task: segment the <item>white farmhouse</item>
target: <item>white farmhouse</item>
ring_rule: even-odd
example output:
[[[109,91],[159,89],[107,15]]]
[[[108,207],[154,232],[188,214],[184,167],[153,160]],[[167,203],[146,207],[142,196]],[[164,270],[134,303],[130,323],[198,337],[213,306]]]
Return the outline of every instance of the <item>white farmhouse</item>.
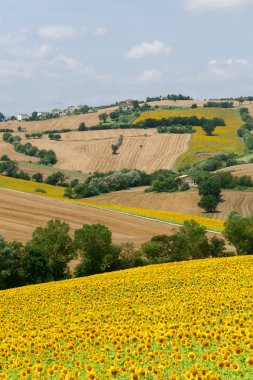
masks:
[[[19,122],[28,120],[30,116],[27,114],[18,114],[17,117],[17,119]]]
[[[191,187],[194,187],[196,184],[194,180],[191,176],[187,175],[182,175],[176,178],[178,178],[178,179],[187,184]]]

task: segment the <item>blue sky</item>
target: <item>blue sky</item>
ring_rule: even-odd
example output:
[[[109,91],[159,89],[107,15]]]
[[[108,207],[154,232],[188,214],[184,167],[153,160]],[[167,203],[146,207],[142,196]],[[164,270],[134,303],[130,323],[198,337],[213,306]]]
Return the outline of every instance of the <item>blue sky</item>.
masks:
[[[0,0],[0,111],[6,115],[29,112],[50,110],[60,104],[62,108],[68,105],[86,104],[91,105],[109,104],[115,101],[129,98],[144,99],[148,96],[157,96],[172,93],[182,93],[199,99],[232,96],[253,95],[253,52],[251,45],[253,34],[252,26],[253,16],[253,0],[92,0]]]

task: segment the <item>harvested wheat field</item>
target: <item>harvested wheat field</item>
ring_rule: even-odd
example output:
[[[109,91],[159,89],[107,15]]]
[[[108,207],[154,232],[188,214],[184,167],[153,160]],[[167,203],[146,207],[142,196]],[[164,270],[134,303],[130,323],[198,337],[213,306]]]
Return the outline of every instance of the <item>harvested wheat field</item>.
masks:
[[[190,134],[164,135],[156,133],[155,131],[123,129],[119,131],[112,130],[100,132],[101,131],[87,132],[77,132],[64,134],[63,141],[54,141],[50,140],[46,137],[40,140],[28,140],[40,149],[53,149],[57,156],[58,161],[56,167],[60,169],[76,170],[80,170],[85,173],[97,171],[105,172],[125,168],[134,168],[148,172],[152,172],[158,169],[164,168],[168,169],[171,168],[180,154],[187,152],[190,139]],[[113,155],[111,145],[117,143],[119,134],[124,135],[124,141],[117,154]]]
[[[20,161],[24,161],[28,162],[29,161],[34,162],[38,162],[39,160],[38,158],[25,156],[25,155],[14,151],[13,146],[12,144],[2,141],[2,137],[0,133],[0,157],[3,155],[7,155],[13,160]]]
[[[227,167],[219,170],[217,171],[227,171],[232,173],[232,175],[237,176],[242,176],[246,175],[251,177],[253,180],[253,163],[246,163],[248,164],[244,164]]]
[[[110,108],[106,108],[102,109],[97,112],[73,116],[66,116],[53,119],[37,121],[28,122],[24,121],[23,122],[13,121],[9,121],[2,124],[3,128],[10,128],[16,130],[20,126],[26,128],[28,133],[35,132],[39,132],[47,130],[58,130],[66,128],[71,129],[77,129],[80,123],[84,122],[87,127],[90,127],[99,124],[99,114],[104,113],[109,113],[118,108],[119,107],[112,107]]]
[[[225,220],[233,210],[244,216],[249,216],[253,214],[253,191],[222,191],[223,202],[218,205],[218,213],[205,213],[199,208],[197,204],[200,198],[197,191],[191,190],[186,192],[170,193],[144,193],[144,187],[140,187],[134,189],[115,192],[95,197],[89,198],[90,202],[122,205],[141,208],[173,212],[216,219]]]
[[[104,210],[90,208],[86,206],[77,205],[53,199],[45,198],[35,195],[4,189],[0,189],[0,235],[2,235],[8,240],[16,240],[24,242],[31,238],[33,230],[39,226],[45,226],[49,219],[59,219],[65,221],[70,224],[71,232],[75,229],[79,228],[84,224],[94,224],[98,223],[106,225],[112,232],[113,239],[114,243],[133,242],[137,247],[153,236],[159,234],[171,234],[176,227],[167,224],[116,213]]]

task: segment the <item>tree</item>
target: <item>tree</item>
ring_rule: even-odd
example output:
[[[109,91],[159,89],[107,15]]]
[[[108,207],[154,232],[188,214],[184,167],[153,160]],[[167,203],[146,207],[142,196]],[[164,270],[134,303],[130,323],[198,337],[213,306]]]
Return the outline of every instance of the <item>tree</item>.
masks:
[[[42,174],[38,172],[39,173],[36,173],[32,175],[32,179],[36,182],[43,182],[43,174]]]
[[[116,111],[112,111],[110,114],[110,118],[113,120],[118,120],[120,115],[120,114],[119,110],[114,110]]]
[[[15,241],[10,243],[5,242],[5,241],[0,235],[0,289],[4,289],[17,286],[22,285],[23,281],[21,267],[21,259],[23,247],[22,244]]]
[[[65,174],[60,171],[56,171],[58,172],[55,172],[51,175],[46,178],[45,182],[48,184],[56,186],[57,185],[62,186],[66,179]]]
[[[205,228],[193,220],[185,221],[182,227],[180,227],[179,232],[175,234],[176,238],[176,242],[177,244],[181,243],[181,249],[184,256],[189,258],[196,259],[204,258],[209,256],[209,247],[208,240],[206,234]]]
[[[132,103],[133,109],[135,110],[139,108],[139,102],[137,100],[133,100]]]
[[[171,256],[173,244],[173,238],[172,236],[162,235],[155,235],[157,236],[152,237],[150,241],[147,242],[142,245],[141,249],[146,257],[153,262],[162,262],[171,261]]]
[[[225,256],[225,243],[224,239],[221,239],[216,236],[212,236],[209,242],[210,255],[213,257],[221,257]]]
[[[81,276],[94,274],[99,273],[110,270],[110,269],[118,258],[120,253],[120,249],[112,245],[112,235],[110,230],[106,226],[99,224],[89,225],[85,224],[82,228],[75,231],[75,245],[77,249],[81,259],[81,263],[77,267],[75,272],[77,276]]]
[[[213,133],[216,127],[217,126],[210,124],[212,123],[203,123],[202,126],[202,128],[206,134],[206,135],[211,136],[212,136]]]
[[[50,220],[45,228],[41,227],[36,228],[32,236],[32,240],[27,243],[26,248],[26,252],[34,253],[35,252],[40,252],[40,255],[46,263],[54,280],[59,280],[68,277],[68,265],[69,261],[76,257],[75,252],[74,246],[72,240],[69,235],[69,225],[65,222],[55,219],[57,220]]]
[[[225,227],[223,233],[226,239],[236,247],[237,254],[241,255],[252,254],[253,252],[253,217],[242,217],[236,212],[232,212],[229,216],[228,220],[225,223]]]
[[[29,119],[32,121],[38,120],[38,112],[34,111]]]
[[[0,113],[0,122],[4,121],[5,119],[5,117],[1,111]]]
[[[52,281],[54,280],[50,266],[47,258],[44,254],[41,248],[34,245],[26,245],[24,254],[21,260],[23,273],[26,284],[35,284]]]
[[[119,148],[118,144],[113,144],[111,145],[112,153],[113,154],[115,155],[117,152]]]
[[[82,122],[79,124],[78,131],[85,131],[89,129],[86,127],[84,122]]]
[[[200,201],[198,202],[198,206],[205,210],[205,212],[210,213],[212,213],[216,211],[216,208],[219,202],[219,201],[215,195],[210,194],[208,195],[204,195],[202,196]]]
[[[107,113],[102,113],[100,114],[99,115],[99,120],[104,123],[106,122],[108,116]]]
[[[215,177],[209,177],[211,178],[207,178],[200,181],[198,185],[199,195],[204,195],[202,196],[210,195],[214,195],[217,199],[219,202],[221,199],[221,189],[219,179]]]

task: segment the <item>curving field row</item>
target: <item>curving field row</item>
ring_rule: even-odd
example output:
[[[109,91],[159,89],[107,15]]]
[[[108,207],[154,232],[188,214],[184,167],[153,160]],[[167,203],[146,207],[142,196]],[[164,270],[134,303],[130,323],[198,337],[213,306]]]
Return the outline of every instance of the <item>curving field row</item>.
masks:
[[[81,133],[75,133],[65,134],[63,140],[58,142],[49,140],[47,137],[40,140],[28,140],[41,149],[53,149],[56,153],[58,160],[56,167],[60,169],[79,170],[85,173],[97,171],[103,171],[103,172],[125,168],[135,168],[148,172],[152,172],[158,169],[165,168],[171,168],[180,154],[187,151],[190,138],[189,134],[179,135],[163,135],[144,130],[140,130],[132,131],[127,129],[118,131],[104,131],[99,139],[99,133],[95,132]],[[117,155],[112,155],[111,145],[116,142],[120,134],[124,134],[124,141]],[[92,138],[93,134],[95,133],[93,140]]]

